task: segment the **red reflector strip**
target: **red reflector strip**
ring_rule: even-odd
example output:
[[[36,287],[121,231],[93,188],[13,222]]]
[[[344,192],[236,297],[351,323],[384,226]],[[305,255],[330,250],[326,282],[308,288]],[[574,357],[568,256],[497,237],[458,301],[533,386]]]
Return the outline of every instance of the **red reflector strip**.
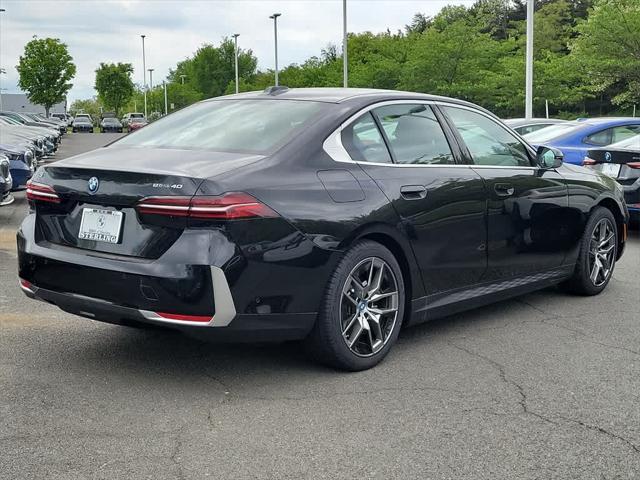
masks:
[[[583,161],[583,165],[593,165],[597,163],[596,160],[592,159],[588,157],[584,157]]]
[[[25,290],[30,291],[28,292],[33,293],[33,285],[28,281],[21,278],[19,278],[19,283],[22,289]]]
[[[640,162],[630,162],[626,164],[629,167],[635,169],[640,169]]]
[[[60,203],[60,198],[52,187],[32,181],[28,181],[27,184],[26,196],[28,200],[35,201],[41,201],[53,203]]]
[[[187,321],[194,322],[203,322],[207,323],[212,320],[212,316],[187,315],[177,314],[162,312],[153,312],[158,316],[166,319],[175,320]]]

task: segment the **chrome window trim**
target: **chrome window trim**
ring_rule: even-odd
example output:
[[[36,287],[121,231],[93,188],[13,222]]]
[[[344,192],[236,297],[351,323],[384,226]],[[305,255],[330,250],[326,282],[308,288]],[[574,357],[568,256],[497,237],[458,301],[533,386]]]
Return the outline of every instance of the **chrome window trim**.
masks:
[[[368,106],[361,109],[346,120],[335,130],[327,137],[323,143],[323,149],[335,162],[342,163],[369,165],[399,168],[476,168],[486,169],[488,168],[507,169],[522,169],[529,170],[540,168],[536,166],[500,166],[484,165],[462,164],[404,164],[373,162],[356,161],[352,159],[342,143],[341,138],[342,131],[361,116],[370,111],[377,108],[389,105],[408,104],[414,104],[437,105],[449,107],[465,109],[482,115],[495,122],[495,118],[479,109],[459,104],[442,101],[442,100],[401,99],[399,100],[385,100]],[[527,143],[516,133],[515,138],[522,143],[529,150]],[[505,130],[513,136],[513,132],[505,128]]]

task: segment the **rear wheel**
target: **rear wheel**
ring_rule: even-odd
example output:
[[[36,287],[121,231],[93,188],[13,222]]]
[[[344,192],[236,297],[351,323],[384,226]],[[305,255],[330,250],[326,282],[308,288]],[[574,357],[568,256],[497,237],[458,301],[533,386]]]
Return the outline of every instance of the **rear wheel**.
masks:
[[[393,254],[382,245],[372,241],[366,240],[357,243],[345,254],[329,280],[321,308],[314,328],[307,340],[308,351],[321,362],[340,369],[358,371],[373,367],[385,357],[397,339],[404,313],[405,292],[402,272]]]
[[[603,207],[597,207],[593,212],[587,223],[580,245],[580,251],[573,276],[563,285],[570,291],[582,295],[595,295],[604,290],[611,278],[615,265],[617,255],[618,237],[615,219],[611,211]]]

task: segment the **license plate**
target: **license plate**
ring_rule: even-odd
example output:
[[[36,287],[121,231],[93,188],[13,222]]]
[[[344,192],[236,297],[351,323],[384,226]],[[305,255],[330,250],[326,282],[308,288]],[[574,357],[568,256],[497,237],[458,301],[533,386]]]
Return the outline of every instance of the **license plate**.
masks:
[[[80,239],[97,241],[109,243],[118,243],[121,229],[123,214],[122,212],[109,210],[89,208],[84,208],[83,210],[81,223],[78,235]]]
[[[602,167],[602,173],[611,177],[617,178],[620,171],[620,164],[603,164]]]

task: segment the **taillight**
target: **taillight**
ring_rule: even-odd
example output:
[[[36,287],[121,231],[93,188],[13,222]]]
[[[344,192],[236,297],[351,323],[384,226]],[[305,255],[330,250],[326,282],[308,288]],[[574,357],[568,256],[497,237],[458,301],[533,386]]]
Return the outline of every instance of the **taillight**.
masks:
[[[146,214],[203,219],[227,220],[240,219],[274,217],[279,216],[276,212],[250,195],[242,192],[232,192],[217,196],[202,196],[190,197],[176,196],[148,197],[141,200],[136,207],[137,211],[142,214]]]
[[[627,166],[633,169],[640,169],[640,162],[630,162],[625,164],[627,165]]]
[[[26,196],[28,200],[33,201],[39,201],[53,203],[60,203],[60,198],[53,188],[50,186],[42,184],[29,180],[27,184]]]
[[[593,165],[597,163],[596,160],[593,159],[587,156],[585,156],[582,163],[584,165]]]

